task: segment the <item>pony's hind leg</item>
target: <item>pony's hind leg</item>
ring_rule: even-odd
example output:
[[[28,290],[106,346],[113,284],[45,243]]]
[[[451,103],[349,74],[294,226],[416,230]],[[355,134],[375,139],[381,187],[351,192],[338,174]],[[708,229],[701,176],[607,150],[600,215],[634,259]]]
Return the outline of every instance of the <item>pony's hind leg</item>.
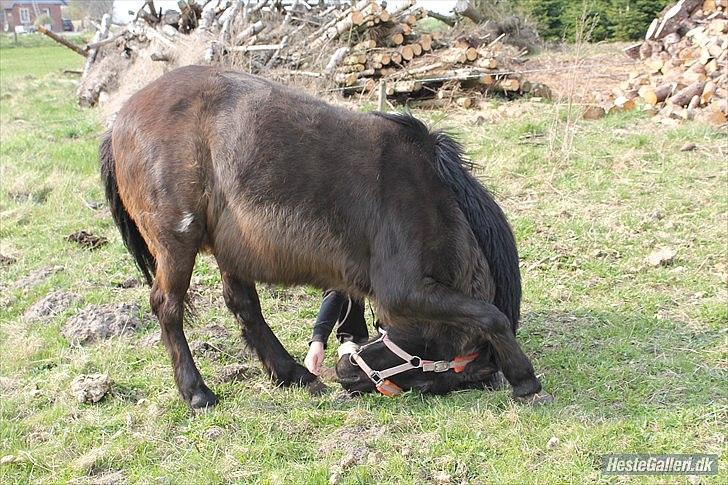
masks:
[[[227,305],[236,318],[241,327],[243,336],[247,344],[253,348],[269,374],[279,385],[305,385],[312,384],[310,388],[312,392],[318,391],[316,376],[295,361],[276,337],[263,317],[257,292],[253,284],[237,277],[221,268],[224,298]]]
[[[172,258],[170,254],[158,256],[156,273],[150,297],[151,308],[160,322],[162,339],[171,359],[177,388],[188,405],[194,409],[206,408],[215,405],[218,400],[214,394],[205,384],[195,364],[183,330],[184,299],[188,288],[195,260],[195,253],[185,255],[183,251]]]

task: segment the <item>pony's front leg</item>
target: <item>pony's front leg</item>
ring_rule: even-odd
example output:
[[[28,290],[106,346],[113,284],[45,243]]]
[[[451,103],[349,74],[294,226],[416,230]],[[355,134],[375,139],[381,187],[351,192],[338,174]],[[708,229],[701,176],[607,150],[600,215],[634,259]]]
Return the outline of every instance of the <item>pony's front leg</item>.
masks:
[[[161,336],[172,362],[176,384],[179,391],[186,403],[193,409],[199,409],[214,406],[218,401],[217,397],[205,384],[195,364],[183,330],[184,297],[188,287],[194,261],[194,254],[189,258],[178,258],[172,261],[165,257],[158,259],[156,275],[150,296],[150,302],[152,310],[159,320],[161,328]]]
[[[318,392],[322,389],[322,385],[313,374],[293,359],[274,334],[262,315],[258,294],[253,283],[247,282],[227,272],[222,271],[223,293],[226,304],[235,317],[241,327],[243,336],[247,344],[253,348],[269,374],[278,384],[286,386],[291,385],[309,385],[311,392]]]

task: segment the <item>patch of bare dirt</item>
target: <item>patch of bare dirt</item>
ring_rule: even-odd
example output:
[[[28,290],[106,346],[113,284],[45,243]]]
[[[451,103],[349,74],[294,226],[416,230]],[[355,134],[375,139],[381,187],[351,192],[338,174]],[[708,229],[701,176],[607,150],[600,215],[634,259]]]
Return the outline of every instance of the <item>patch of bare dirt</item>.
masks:
[[[199,311],[203,312],[212,308],[221,307],[225,306],[222,296],[222,288],[221,284],[211,285],[201,282],[199,278],[193,277],[190,287],[187,293],[187,298],[194,311]]]
[[[76,302],[80,300],[80,296],[75,294],[60,290],[57,290],[49,294],[29,307],[24,314],[24,319],[29,322],[37,321],[47,319],[55,316],[63,312]]]
[[[147,347],[153,347],[161,343],[161,333],[160,329],[150,333],[142,338],[140,342],[142,346]]]
[[[70,242],[75,242],[84,249],[93,250],[100,248],[108,243],[108,239],[102,236],[98,236],[83,230],[82,230],[67,236],[66,240]]]
[[[217,381],[223,383],[237,381],[241,381],[250,376],[250,367],[242,364],[237,363],[225,366],[218,372]]]
[[[15,287],[21,289],[25,292],[45,282],[53,275],[64,270],[63,266],[53,266],[51,267],[41,268],[16,281]]]
[[[209,441],[213,441],[221,437],[224,433],[224,429],[218,426],[211,426],[210,428],[206,429],[202,436]]]
[[[67,320],[61,331],[62,335],[73,345],[82,345],[91,343],[115,336],[130,334],[138,330],[142,325],[139,306],[135,303],[120,303],[122,304],[90,305]]]
[[[588,99],[593,92],[608,92],[641,66],[641,61],[632,59],[625,55],[623,51],[627,43],[610,43],[577,46],[569,45],[548,50],[529,60],[522,68],[528,72],[529,81],[547,84],[551,89],[555,100],[563,101],[570,97],[577,102]]]
[[[107,374],[93,374],[89,375],[81,375],[75,378],[71,384],[71,391],[74,396],[79,402],[88,404],[97,403],[111,390],[112,382]]]
[[[17,262],[17,258],[14,257],[9,255],[0,254],[0,266],[9,266]]]
[[[140,286],[141,282],[138,278],[131,277],[121,281],[113,283],[114,286],[118,288],[127,289],[135,288]]]

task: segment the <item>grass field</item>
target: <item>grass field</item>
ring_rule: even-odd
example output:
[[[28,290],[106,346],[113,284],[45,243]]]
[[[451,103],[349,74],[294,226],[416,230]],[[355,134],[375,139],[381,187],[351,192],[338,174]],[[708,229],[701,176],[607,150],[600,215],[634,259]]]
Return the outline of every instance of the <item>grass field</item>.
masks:
[[[142,287],[122,289],[114,285],[137,274],[107,211],[88,208],[102,199],[95,152],[101,128],[98,112],[76,107],[73,82],[61,70],[81,67],[82,59],[71,51],[43,43],[16,48],[0,42],[0,254],[17,259],[0,267],[0,456],[11,455],[0,467],[0,483],[110,483],[116,480],[140,483],[329,483],[332,472],[341,483],[655,483],[656,477],[624,478],[599,473],[602,453],[726,453],[727,390],[728,212],[727,138],[725,131],[689,123],[679,127],[660,127],[636,112],[570,125],[560,106],[521,101],[522,112],[495,123],[478,123],[479,112],[424,116],[439,127],[450,127],[461,138],[478,167],[478,174],[500,199],[517,233],[524,280],[523,322],[519,337],[555,403],[535,408],[514,404],[506,392],[466,391],[439,398],[412,392],[393,400],[374,395],[345,400],[336,388],[316,399],[301,389],[276,389],[243,347],[236,326],[223,303],[213,260],[200,256],[194,279],[199,312],[187,331],[190,342],[213,344],[195,358],[204,376],[222,400],[215,410],[193,416],[178,397],[164,347],[148,343],[158,329],[151,320],[137,334],[72,348],[59,332],[68,317],[91,303],[135,302],[148,314],[148,291]],[[259,288],[268,322],[290,351],[302,360],[318,301],[318,289]],[[114,382],[111,392],[98,404],[80,404],[70,393],[70,382],[81,373],[107,372]],[[28,307],[58,288],[80,296],[68,310],[48,320],[29,322],[22,317]],[[110,239],[109,245],[88,252],[64,239],[81,228]],[[727,483],[728,465],[722,460],[718,477],[659,477],[666,483]],[[222,368],[239,361],[249,365],[248,380],[219,383]],[[659,248],[671,248],[677,255],[670,265],[652,267],[644,259]],[[54,266],[64,268],[32,283],[27,277]],[[686,142],[696,143],[695,151],[679,151]]]

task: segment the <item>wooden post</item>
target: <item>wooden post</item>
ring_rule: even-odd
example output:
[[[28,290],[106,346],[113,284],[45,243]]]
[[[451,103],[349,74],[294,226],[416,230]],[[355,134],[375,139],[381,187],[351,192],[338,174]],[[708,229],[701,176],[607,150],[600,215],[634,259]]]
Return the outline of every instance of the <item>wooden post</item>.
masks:
[[[378,111],[382,112],[386,112],[386,97],[387,99],[386,90],[386,81],[382,79],[379,84],[378,99]]]

